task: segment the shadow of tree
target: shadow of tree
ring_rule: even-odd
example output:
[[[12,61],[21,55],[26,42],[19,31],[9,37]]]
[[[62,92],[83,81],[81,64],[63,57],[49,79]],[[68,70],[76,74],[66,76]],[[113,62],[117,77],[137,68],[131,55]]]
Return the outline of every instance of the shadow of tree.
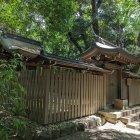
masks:
[[[57,139],[58,140],[140,140],[140,135],[130,133],[126,133],[118,131],[112,130],[113,129],[109,129],[107,130],[88,130],[84,132],[78,132],[74,134],[67,136]]]

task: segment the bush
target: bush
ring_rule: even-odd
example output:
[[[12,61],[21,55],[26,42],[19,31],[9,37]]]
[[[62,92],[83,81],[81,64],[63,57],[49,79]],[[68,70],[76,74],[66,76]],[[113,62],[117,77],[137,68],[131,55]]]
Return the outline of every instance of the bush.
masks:
[[[12,135],[13,136],[19,135],[17,134],[24,129],[25,129],[26,123],[26,122],[22,120],[15,117],[13,116],[18,116],[25,113],[25,108],[23,104],[23,100],[22,95],[24,91],[24,90],[19,81],[19,75],[17,71],[17,68],[22,67],[21,58],[19,55],[15,55],[13,59],[9,60],[10,61],[2,60],[0,62],[0,111],[2,115],[0,115],[0,140],[6,140],[11,139]]]

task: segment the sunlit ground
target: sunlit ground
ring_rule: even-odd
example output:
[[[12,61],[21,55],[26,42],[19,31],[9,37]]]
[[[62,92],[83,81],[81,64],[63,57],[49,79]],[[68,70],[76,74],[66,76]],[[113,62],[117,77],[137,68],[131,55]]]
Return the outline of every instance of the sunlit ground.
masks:
[[[115,125],[110,123],[107,123],[103,126],[101,126],[95,129],[88,129],[84,132],[78,132],[72,135],[67,136],[57,139],[60,140],[140,140],[140,131],[127,128],[125,126],[123,123],[120,122]]]

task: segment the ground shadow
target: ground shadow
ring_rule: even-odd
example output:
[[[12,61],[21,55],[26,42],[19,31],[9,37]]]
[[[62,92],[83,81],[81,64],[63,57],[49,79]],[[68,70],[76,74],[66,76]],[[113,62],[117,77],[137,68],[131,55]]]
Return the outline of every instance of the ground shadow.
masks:
[[[62,138],[56,139],[59,140],[140,140],[140,135],[138,135],[130,133],[126,133],[118,131],[112,130],[113,129],[109,129],[105,130],[87,130],[84,132],[78,132],[74,134],[67,136],[66,136]]]

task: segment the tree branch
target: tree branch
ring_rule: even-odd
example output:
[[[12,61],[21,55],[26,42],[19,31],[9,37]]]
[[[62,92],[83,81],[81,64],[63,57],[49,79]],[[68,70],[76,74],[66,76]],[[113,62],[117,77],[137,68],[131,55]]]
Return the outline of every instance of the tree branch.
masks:
[[[82,52],[81,46],[77,43],[77,42],[72,35],[71,31],[70,33],[69,31],[68,36],[70,40],[76,47],[81,54]]]

